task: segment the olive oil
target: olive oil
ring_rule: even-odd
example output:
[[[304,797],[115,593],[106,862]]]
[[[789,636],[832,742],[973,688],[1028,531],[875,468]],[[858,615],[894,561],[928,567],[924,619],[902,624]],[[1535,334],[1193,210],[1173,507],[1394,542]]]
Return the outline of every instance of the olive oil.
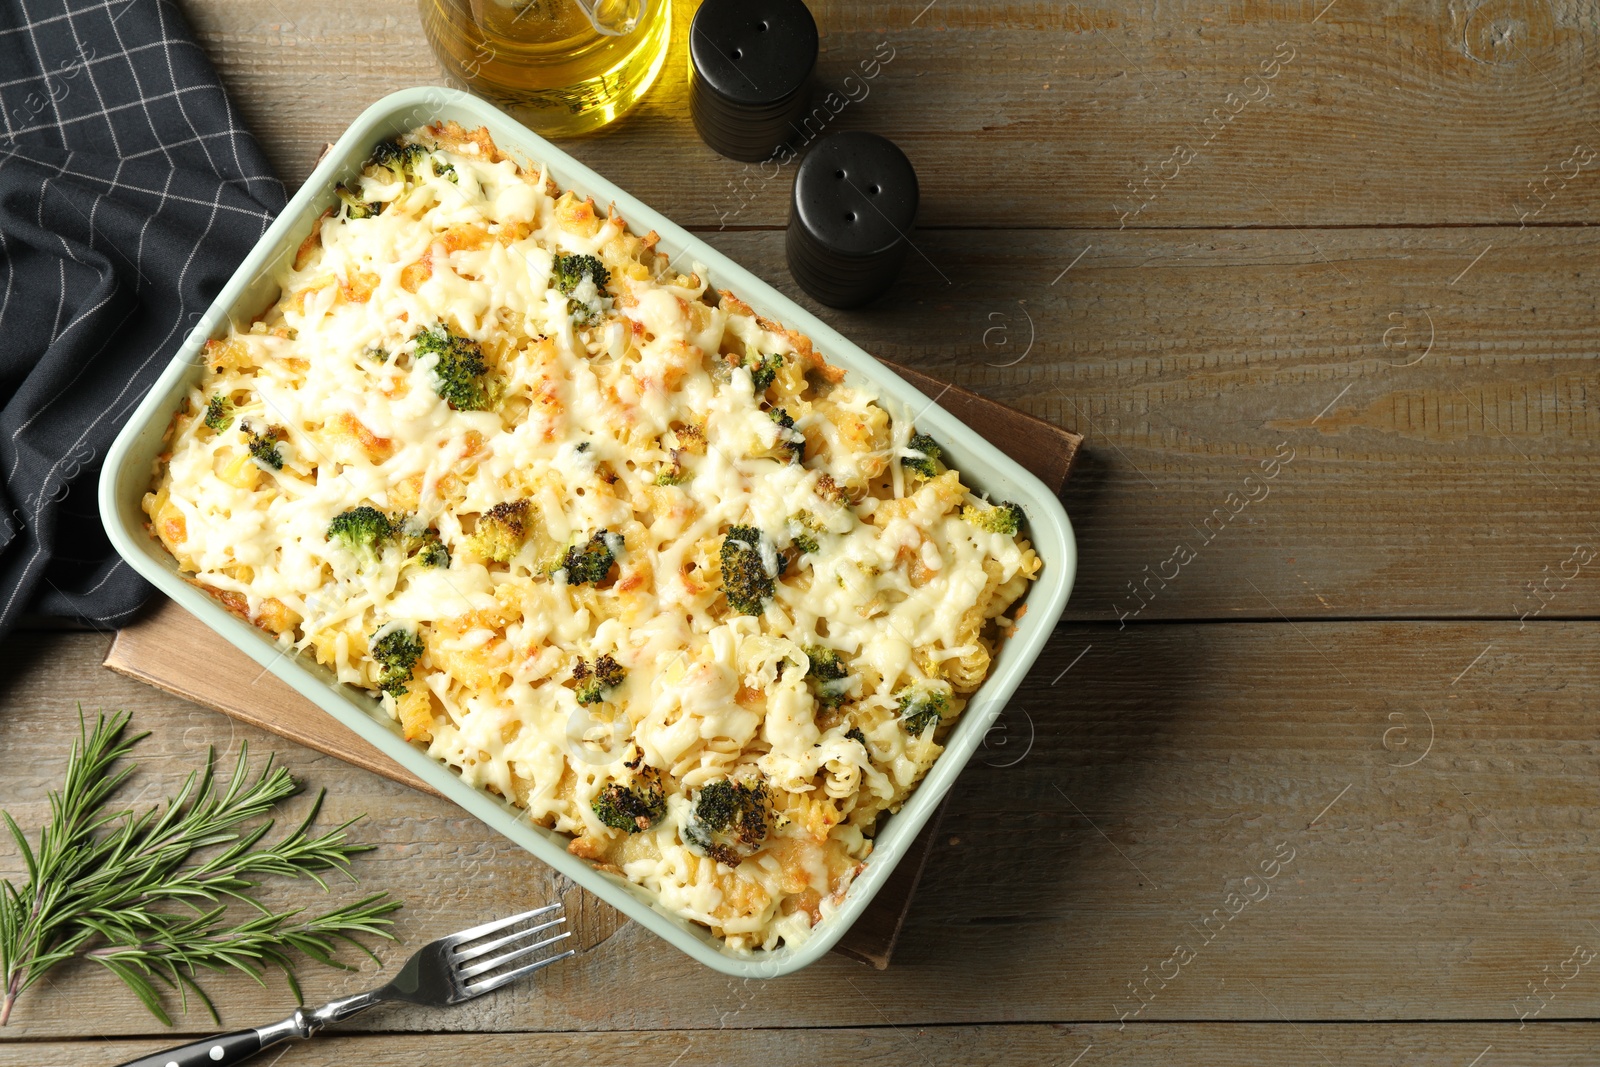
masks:
[[[586,133],[618,118],[642,98],[658,74],[667,52],[671,29],[670,0],[637,0],[637,16],[629,32],[608,34],[599,31],[576,0],[419,0],[424,28],[445,70],[469,89],[515,110],[517,117],[543,135],[562,136]]]

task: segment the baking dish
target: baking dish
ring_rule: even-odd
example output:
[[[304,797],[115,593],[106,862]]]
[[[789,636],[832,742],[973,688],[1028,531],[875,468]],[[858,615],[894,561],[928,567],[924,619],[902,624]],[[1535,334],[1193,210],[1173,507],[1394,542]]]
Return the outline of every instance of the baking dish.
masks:
[[[1057,498],[1045,485],[902,379],[776,290],[486,102],[452,89],[418,88],[392,93],[365,111],[336,143],[222,290],[115,441],[107,457],[99,487],[101,513],[112,543],[126,560],[157,587],[314,703],[486,824],[702,963],[733,976],[766,978],[793,972],[825,954],[871,901],[936,807],[1048,640],[1070,593],[1077,559],[1070,524]],[[275,277],[334,198],[334,186],[356,174],[375,143],[427,123],[448,120],[489,129],[497,145],[519,163],[541,162],[559,185],[616,205],[635,232],[657,231],[660,249],[684,268],[697,263],[714,287],[729,289],[757,311],[807,335],[830,362],[877,387],[883,404],[942,441],[949,461],[974,489],[1020,504],[1027,514],[1029,536],[1043,564],[1015,633],[1002,644],[990,673],[945,741],[945,751],[899,813],[884,819],[871,856],[841,903],[802,944],[766,952],[742,953],[726,948],[710,931],[654,907],[647,892],[566,852],[567,836],[530,823],[518,808],[471,785],[401,737],[399,728],[370,695],[335,682],[330,671],[305,658],[283,655],[275,639],[236,617],[185,579],[161,545],[149,535],[140,505],[173,413],[201,373],[204,342],[226,334],[230,321],[247,322],[277,300]]]

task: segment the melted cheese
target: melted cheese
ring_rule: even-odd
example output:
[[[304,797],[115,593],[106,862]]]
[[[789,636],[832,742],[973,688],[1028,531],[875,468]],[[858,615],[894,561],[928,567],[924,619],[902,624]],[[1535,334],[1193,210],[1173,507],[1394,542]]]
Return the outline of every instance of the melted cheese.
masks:
[[[574,839],[573,850],[649,888],[667,909],[707,925],[741,950],[796,942],[836,907],[869,850],[878,816],[897,809],[940,751],[932,729],[913,737],[901,716],[906,692],[944,694],[949,722],[978,683],[1039,560],[1022,538],[986,531],[961,516],[976,500],[953,471],[924,480],[901,469],[913,427],[825,364],[805,339],[676,269],[624,225],[499,155],[481,134],[434,127],[411,136],[430,152],[407,180],[371,167],[352,192],[385,208],[370,218],[330,215],[281,279],[282,298],[261,319],[209,346],[209,370],[175,423],[147,505],[153,530],[195,581],[350,684],[378,692],[384,675],[370,647],[396,628],[418,635],[424,650],[404,693],[380,699],[432,755]],[[753,773],[767,785],[772,827],[758,848],[731,868],[685,843],[696,791],[711,781]],[[456,411],[436,390],[438,359],[417,354],[418,332],[440,326],[479,345],[497,396],[490,410]],[[335,515],[365,505],[435,531],[452,558],[446,567],[422,566],[398,537],[365,554],[328,535]],[[760,529],[759,563],[776,588],[758,616],[734,612],[722,591],[719,551],[730,526]],[[593,806],[602,789],[657,774],[666,814],[637,834],[606,827]],[[488,554],[473,535],[492,507],[523,502],[526,535],[507,560]],[[599,584],[569,584],[560,553],[600,532],[617,565]],[[574,670],[609,654],[627,674],[599,703],[580,704]],[[554,285],[557,255],[599,256],[611,279],[563,293]],[[834,649],[850,674],[824,686],[807,674],[814,648]],[[234,420],[219,432],[200,417],[213,396],[230,400]],[[250,453],[250,433],[274,448],[282,469]],[[758,390],[754,372],[764,364],[776,377]]]

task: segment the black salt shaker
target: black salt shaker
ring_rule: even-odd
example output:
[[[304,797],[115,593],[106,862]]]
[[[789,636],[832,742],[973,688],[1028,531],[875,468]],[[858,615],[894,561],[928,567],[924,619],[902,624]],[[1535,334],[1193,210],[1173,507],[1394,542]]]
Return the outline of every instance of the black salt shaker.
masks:
[[[802,0],[704,0],[692,20],[690,31],[690,107],[696,129],[707,144],[722,155],[749,163],[766,160],[797,131],[796,123],[809,107],[811,77],[818,54],[818,31],[812,15]]]
[[[875,299],[891,286],[904,263],[918,206],[919,189],[915,170],[903,152],[888,139],[868,132],[841,132],[820,139],[801,161],[794,183],[786,243],[788,266],[796,282],[819,302],[838,308],[858,307]]]

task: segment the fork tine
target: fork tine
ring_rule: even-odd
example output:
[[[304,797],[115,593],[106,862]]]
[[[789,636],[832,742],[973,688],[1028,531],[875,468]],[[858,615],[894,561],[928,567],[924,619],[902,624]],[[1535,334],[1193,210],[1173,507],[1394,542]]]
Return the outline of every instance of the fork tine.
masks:
[[[561,909],[562,904],[556,903],[464,930],[442,939],[450,948],[476,939],[523,921]]]
[[[566,921],[564,916],[544,923],[525,928],[483,944],[475,945],[469,949],[458,949],[454,954],[455,963],[464,963],[506,945],[531,935],[561,924]]]
[[[499,988],[519,978],[576,954],[574,950],[568,950],[557,955],[535,962],[464,988],[468,997],[475,997]]]
[[[476,976],[498,968],[571,936],[568,930],[552,937],[504,954],[495,959],[468,967],[457,967],[455,973],[457,979],[463,983]]]

